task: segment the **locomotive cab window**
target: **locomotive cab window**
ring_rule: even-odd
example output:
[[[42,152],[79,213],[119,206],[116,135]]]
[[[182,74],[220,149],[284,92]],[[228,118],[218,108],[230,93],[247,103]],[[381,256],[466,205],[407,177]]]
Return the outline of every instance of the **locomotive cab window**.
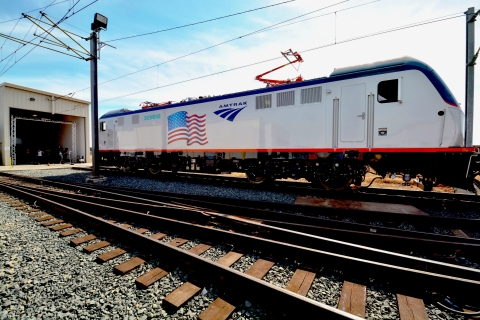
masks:
[[[100,129],[101,131],[105,131],[107,130],[107,126],[106,122],[101,122],[100,125]]]
[[[380,103],[386,103],[397,102],[400,100],[399,97],[399,79],[395,79],[393,80],[382,81],[378,83],[377,94],[377,101]]]

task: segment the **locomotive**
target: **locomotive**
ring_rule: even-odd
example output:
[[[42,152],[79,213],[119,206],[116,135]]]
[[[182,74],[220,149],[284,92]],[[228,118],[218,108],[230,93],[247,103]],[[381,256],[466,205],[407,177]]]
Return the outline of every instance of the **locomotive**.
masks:
[[[125,171],[144,170],[157,175],[161,170],[216,173],[244,172],[251,183],[258,184],[281,178],[306,179],[327,189],[340,190],[361,185],[367,171],[372,169],[381,176],[400,174],[406,183],[416,176],[421,180],[426,191],[439,182],[473,191],[474,178],[479,169],[476,148],[467,148],[464,144],[464,114],[448,87],[434,70],[422,61],[409,57],[403,57],[384,61],[335,69],[330,76],[217,96],[192,98],[176,103],[153,105],[137,110],[122,109],[108,112],[99,118],[99,148],[101,164],[114,165]]]

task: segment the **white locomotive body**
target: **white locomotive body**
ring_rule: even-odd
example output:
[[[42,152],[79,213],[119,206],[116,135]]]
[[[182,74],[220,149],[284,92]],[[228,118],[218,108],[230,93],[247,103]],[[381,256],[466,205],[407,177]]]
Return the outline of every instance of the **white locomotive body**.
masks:
[[[382,175],[389,173],[419,174],[429,184],[441,179],[453,180],[465,173],[466,163],[475,149],[464,147],[464,114],[450,91],[434,70],[424,63],[413,58],[405,57],[371,64],[337,69],[328,77],[237,93],[205,98],[158,107],[133,111],[123,110],[109,112],[100,118],[99,148],[104,160],[126,169],[144,168],[155,174],[161,170],[233,171],[245,171],[251,182],[260,183],[273,178],[302,177],[319,182],[327,188],[342,189],[353,183],[360,184],[368,164]],[[462,163],[463,169],[445,168],[451,160]]]

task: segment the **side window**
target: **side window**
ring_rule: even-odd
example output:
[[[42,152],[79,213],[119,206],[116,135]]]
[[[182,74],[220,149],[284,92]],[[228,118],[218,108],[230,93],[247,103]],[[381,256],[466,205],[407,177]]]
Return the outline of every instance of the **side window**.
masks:
[[[383,81],[378,83],[377,94],[377,101],[380,103],[386,103],[397,102],[399,101],[398,92],[398,79],[393,79],[395,80],[391,80]]]
[[[106,122],[101,122],[100,125],[100,130],[102,131],[106,131],[107,129],[107,127]]]

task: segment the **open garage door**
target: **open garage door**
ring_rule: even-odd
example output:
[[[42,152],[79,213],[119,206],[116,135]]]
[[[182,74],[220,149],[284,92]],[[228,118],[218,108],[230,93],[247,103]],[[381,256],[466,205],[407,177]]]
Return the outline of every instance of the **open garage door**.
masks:
[[[66,154],[63,159],[76,162],[76,126],[75,122],[68,121],[54,120],[43,118],[38,119],[11,115],[11,131],[10,144],[12,165],[36,163],[36,157],[38,149],[44,151],[50,150],[50,159],[44,158],[44,161],[48,161],[54,163],[58,163],[59,158],[58,154],[59,146],[66,149]]]

